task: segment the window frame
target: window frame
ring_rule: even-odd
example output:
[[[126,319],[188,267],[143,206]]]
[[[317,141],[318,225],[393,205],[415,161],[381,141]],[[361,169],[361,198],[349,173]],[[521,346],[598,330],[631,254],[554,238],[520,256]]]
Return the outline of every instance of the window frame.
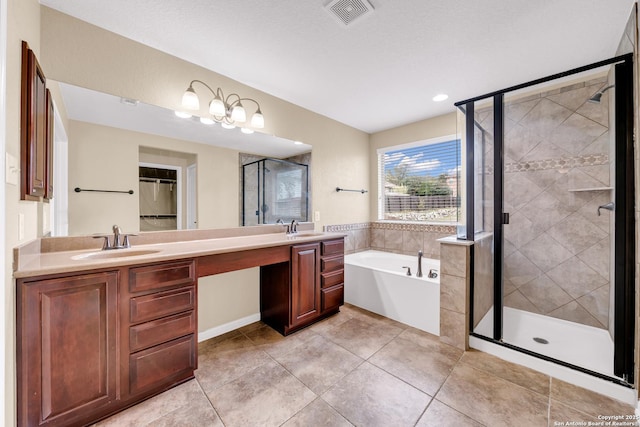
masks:
[[[452,141],[457,141],[461,144],[459,136],[455,133],[401,144],[381,147],[376,150],[377,156],[377,189],[378,193],[376,222],[411,224],[420,224],[449,225],[454,226],[458,224],[459,220],[443,221],[427,220],[423,221],[417,220],[385,219],[385,190],[386,174],[384,171],[384,155],[389,152],[426,146]],[[459,155],[456,167],[459,169],[456,184],[458,197],[464,197],[464,189],[459,187],[460,178],[463,168],[461,164],[462,158],[462,146],[459,144]]]

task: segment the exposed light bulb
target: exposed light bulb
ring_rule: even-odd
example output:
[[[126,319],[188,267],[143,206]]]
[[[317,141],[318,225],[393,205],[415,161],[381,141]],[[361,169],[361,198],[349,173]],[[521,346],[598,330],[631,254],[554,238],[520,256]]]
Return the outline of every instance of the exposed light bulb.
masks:
[[[193,116],[189,113],[181,111],[176,111],[174,112],[177,117],[183,118],[187,119],[192,117]]]
[[[183,95],[182,100],[182,104],[183,108],[191,110],[199,110],[199,100],[192,86],[190,85]]]

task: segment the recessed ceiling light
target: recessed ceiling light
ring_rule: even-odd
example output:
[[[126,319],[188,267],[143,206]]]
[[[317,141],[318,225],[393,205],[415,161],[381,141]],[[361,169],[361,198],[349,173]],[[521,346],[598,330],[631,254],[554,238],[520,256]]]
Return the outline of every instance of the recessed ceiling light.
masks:
[[[448,95],[446,94],[438,94],[431,99],[435,102],[440,102],[445,100],[448,99]]]
[[[178,117],[183,118],[190,118],[193,116],[190,114],[185,112],[179,111],[175,111],[175,115]]]
[[[297,145],[301,145],[304,143],[300,141],[294,141],[294,144]]]
[[[211,118],[205,117],[200,117],[200,122],[203,124],[207,125],[211,125],[215,123]]]

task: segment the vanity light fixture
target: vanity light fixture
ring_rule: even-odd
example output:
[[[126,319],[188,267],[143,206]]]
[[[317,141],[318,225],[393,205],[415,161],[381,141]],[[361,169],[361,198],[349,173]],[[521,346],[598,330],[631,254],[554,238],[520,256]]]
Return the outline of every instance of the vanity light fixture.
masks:
[[[230,129],[234,128],[237,123],[243,123],[247,121],[247,116],[243,102],[251,102],[256,104],[257,109],[251,117],[250,126],[259,129],[264,128],[264,120],[259,103],[253,99],[249,98],[243,98],[234,93],[225,96],[221,88],[214,90],[207,84],[199,80],[193,80],[183,95],[182,100],[182,107],[188,110],[200,110],[200,104],[199,99],[193,87],[193,83],[199,83],[207,88],[213,94],[214,98],[210,101],[208,110],[212,120],[221,123],[223,127]]]
[[[443,93],[435,95],[432,99],[435,102],[440,102],[445,100],[448,99],[448,95],[446,94],[441,94]]]

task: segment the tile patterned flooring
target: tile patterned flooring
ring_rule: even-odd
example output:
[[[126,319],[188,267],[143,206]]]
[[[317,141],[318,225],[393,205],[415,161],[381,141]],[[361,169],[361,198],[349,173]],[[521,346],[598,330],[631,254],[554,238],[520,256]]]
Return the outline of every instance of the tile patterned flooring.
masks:
[[[441,342],[434,336],[350,305],[345,305],[338,314],[285,338],[264,324],[258,322],[199,344],[199,367],[195,374],[196,378],[101,422],[97,426],[345,426],[557,426],[556,422],[599,422],[598,416],[634,414],[633,407],[478,351],[465,352]]]

